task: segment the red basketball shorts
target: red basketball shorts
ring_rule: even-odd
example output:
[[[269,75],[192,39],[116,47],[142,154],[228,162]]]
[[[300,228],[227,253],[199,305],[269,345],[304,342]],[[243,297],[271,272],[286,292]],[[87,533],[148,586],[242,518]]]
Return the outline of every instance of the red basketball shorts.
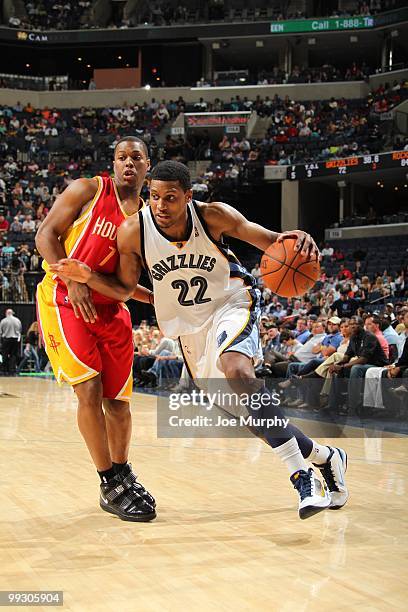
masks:
[[[38,316],[45,347],[56,378],[59,383],[65,381],[74,386],[101,374],[104,398],[124,400],[130,400],[132,391],[132,375],[133,355],[132,328],[130,314],[126,306],[121,303],[95,305],[98,317],[95,323],[86,323],[82,317],[76,318],[72,307],[68,302],[66,290],[47,275],[37,287],[37,304]]]

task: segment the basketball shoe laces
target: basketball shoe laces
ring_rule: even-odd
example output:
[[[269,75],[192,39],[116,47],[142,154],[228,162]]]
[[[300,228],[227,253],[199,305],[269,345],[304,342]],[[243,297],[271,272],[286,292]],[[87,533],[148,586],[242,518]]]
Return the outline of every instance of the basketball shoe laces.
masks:
[[[323,465],[318,466],[328,486],[330,492],[340,492],[339,488],[336,482],[334,473],[331,464],[331,460],[329,462]]]
[[[308,473],[301,469],[298,473],[298,478],[294,481],[292,481],[294,487],[298,492],[302,502],[306,498],[312,496],[312,481],[314,478],[313,472],[310,467]],[[310,474],[311,470],[313,474]]]

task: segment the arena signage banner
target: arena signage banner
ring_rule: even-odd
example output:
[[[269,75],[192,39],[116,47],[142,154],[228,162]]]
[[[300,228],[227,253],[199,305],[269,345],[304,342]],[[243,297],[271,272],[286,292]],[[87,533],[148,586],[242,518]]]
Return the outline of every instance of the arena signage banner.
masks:
[[[185,113],[186,123],[188,128],[214,127],[237,126],[246,126],[251,112],[249,111],[241,111],[243,112],[195,113]]]
[[[370,16],[355,16],[344,18],[331,18],[307,20],[296,20],[272,22],[270,28],[271,34],[281,34],[303,32],[344,31],[342,30],[365,29],[369,29],[375,27],[374,17]]]

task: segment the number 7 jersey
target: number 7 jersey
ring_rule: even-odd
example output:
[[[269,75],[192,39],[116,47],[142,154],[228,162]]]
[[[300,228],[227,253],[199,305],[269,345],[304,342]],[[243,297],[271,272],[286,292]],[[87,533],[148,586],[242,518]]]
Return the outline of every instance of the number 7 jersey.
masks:
[[[187,204],[188,223],[185,241],[172,242],[158,226],[155,220],[150,205],[139,211],[142,257],[153,284],[156,315],[160,328],[166,336],[176,338],[183,335],[196,333],[206,326],[218,309],[231,297],[242,290],[245,285],[249,288],[255,286],[255,280],[240,263],[225,244],[215,241],[210,235],[197,203],[193,201]]]
[[[77,259],[87,264],[94,271],[106,274],[114,274],[119,261],[119,255],[117,247],[117,232],[118,228],[124,220],[128,216],[122,207],[119,195],[113,178],[97,176],[98,188],[94,198],[87,205],[79,216],[60,238],[67,257]],[[112,303],[116,301],[97,292],[92,290],[93,303]],[[43,267],[49,279],[58,282],[60,288],[66,290],[65,284],[48,270],[48,264],[44,260]],[[139,208],[144,205],[144,200],[140,199]]]

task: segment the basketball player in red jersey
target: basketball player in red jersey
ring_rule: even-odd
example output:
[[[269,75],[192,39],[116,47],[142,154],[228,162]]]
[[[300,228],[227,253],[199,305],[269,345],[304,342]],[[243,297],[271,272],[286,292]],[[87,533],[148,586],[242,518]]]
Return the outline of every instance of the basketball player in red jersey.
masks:
[[[122,222],[143,207],[140,192],[150,164],[147,148],[143,141],[133,136],[122,138],[116,146],[114,154],[114,179],[97,176],[91,179],[82,178],[74,181],[57,199],[37,233],[36,245],[44,260],[45,277],[38,287],[37,296],[38,315],[46,350],[58,382],[66,381],[73,386],[78,400],[78,425],[101,479],[100,506],[105,510],[129,521],[150,521],[156,517],[154,499],[137,480],[128,462],[131,428],[130,400],[132,389],[133,346],[130,313],[123,303],[50,271],[49,266],[64,257],[73,257],[87,264],[92,270],[108,274],[114,273],[119,261],[117,242],[117,231]],[[132,297],[150,303],[153,294],[139,285]]]

